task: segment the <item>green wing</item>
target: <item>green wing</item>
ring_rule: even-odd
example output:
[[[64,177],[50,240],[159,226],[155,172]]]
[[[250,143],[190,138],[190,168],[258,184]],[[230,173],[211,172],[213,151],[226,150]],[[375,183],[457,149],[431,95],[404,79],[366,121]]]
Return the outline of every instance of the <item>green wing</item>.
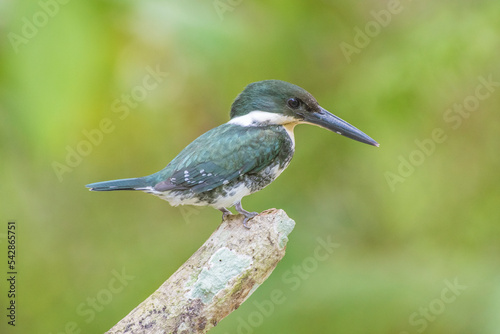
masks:
[[[232,181],[245,174],[257,173],[274,162],[281,155],[286,155],[293,153],[292,142],[285,130],[279,126],[255,127],[243,127],[231,124],[224,124],[200,136],[183,150],[164,170],[150,176],[156,181],[155,190],[159,191],[178,190],[189,190],[195,193],[205,192]]]

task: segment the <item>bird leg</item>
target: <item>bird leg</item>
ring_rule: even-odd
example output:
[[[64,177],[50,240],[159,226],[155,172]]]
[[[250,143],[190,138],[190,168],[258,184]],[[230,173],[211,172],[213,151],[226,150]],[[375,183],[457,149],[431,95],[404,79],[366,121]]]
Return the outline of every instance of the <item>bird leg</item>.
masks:
[[[224,207],[218,209],[222,212],[223,212],[222,220],[224,221],[228,216],[232,214],[232,212],[226,208]]]
[[[258,215],[258,212],[249,212],[243,209],[241,205],[241,201],[239,201],[235,204],[235,208],[237,212],[245,216],[243,223],[244,227],[248,229],[250,228],[247,224],[248,220],[252,219],[253,218]]]

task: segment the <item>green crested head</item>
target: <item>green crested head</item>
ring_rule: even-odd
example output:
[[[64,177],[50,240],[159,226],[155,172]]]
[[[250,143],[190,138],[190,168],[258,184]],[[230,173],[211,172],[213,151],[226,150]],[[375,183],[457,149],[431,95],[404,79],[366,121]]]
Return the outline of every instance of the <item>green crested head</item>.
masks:
[[[321,107],[313,96],[301,87],[279,80],[266,80],[249,84],[237,97],[233,103],[231,109],[229,123],[244,126],[288,125],[292,128],[297,124],[303,123],[316,125],[337,133],[344,136],[370,145],[379,146],[377,142],[353,126]]]
[[[312,95],[302,88],[287,82],[276,80],[265,80],[249,84],[237,97],[232,104],[230,115],[231,119],[237,117],[246,115],[253,111],[261,111],[280,114],[288,116],[295,117],[300,110],[307,111],[319,111],[319,107],[318,103]]]

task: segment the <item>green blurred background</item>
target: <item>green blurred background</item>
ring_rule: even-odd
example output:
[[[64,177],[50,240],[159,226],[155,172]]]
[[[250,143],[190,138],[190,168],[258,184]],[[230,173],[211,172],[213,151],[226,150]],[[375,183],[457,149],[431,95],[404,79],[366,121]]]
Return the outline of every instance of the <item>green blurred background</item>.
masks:
[[[175,208],[152,196],[135,192],[91,193],[83,186],[90,182],[146,175],[160,170],[188,143],[207,130],[227,121],[231,101],[249,82],[277,78],[297,84],[312,93],[324,107],[362,130],[382,144],[376,149],[309,125],[296,128],[296,154],[288,170],[268,188],[243,200],[246,210],[284,209],[298,224],[290,236],[286,256],[268,280],[238,309],[211,331],[215,333],[498,333],[500,324],[500,161],[498,153],[500,134],[500,7],[496,1],[236,1],[78,1],[48,0],[24,2],[0,1],[0,93],[1,277],[7,273],[6,236],[7,220],[18,222],[18,302],[17,327],[6,326],[6,278],[1,279],[1,333],[99,333],[107,330],[155,290],[206,240],[219,223],[221,213],[210,208]],[[319,236],[338,245],[325,261],[314,258]],[[270,301],[273,290],[279,290],[284,298],[279,305]]]

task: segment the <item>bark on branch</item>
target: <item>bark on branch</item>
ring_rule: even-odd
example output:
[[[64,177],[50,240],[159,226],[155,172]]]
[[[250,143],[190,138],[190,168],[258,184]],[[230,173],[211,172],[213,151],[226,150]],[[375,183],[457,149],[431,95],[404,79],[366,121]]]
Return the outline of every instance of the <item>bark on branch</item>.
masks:
[[[284,255],[289,233],[293,230],[295,223],[283,210],[270,209],[261,213],[249,222],[250,229],[246,229],[242,224],[243,216],[229,216],[200,248],[155,292],[106,333],[205,333],[242,304],[269,276]]]

